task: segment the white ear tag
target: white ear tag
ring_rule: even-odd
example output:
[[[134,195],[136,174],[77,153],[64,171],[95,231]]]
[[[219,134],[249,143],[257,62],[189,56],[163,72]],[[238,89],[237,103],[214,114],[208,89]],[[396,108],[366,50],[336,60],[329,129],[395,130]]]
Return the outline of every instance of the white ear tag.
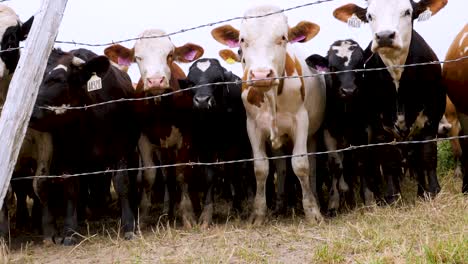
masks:
[[[432,15],[432,13],[428,7],[427,9],[418,16],[418,20],[419,22],[426,21],[430,19]]]
[[[354,14],[348,19],[348,23],[347,21],[349,27],[352,27],[357,28],[361,27],[362,21]]]
[[[87,84],[87,88],[88,92],[89,92],[102,89],[102,83],[101,78],[96,75],[96,73],[93,73],[92,77],[88,80]]]

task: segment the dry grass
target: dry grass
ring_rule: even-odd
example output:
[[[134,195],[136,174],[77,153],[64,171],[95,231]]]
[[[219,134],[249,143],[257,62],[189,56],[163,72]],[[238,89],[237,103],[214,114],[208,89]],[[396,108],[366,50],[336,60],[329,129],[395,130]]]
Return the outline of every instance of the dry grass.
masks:
[[[27,244],[18,249],[9,251],[5,246],[0,248],[0,261],[11,263],[191,263],[255,263],[259,262],[290,263],[468,263],[468,197],[460,194],[461,180],[450,175],[442,179],[443,192],[433,201],[411,200],[397,206],[387,207],[362,208],[326,221],[317,226],[305,225],[300,217],[284,220],[272,220],[263,227],[253,227],[235,219],[228,221],[226,225],[217,225],[207,230],[185,230],[162,225],[146,231],[134,241],[124,241],[114,229],[104,229],[95,234],[88,234],[77,247],[49,246]]]

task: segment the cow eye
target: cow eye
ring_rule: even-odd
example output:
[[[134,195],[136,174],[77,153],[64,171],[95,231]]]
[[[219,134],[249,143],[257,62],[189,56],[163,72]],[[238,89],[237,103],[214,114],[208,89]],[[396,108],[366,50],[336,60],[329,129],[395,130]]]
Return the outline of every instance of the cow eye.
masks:
[[[284,36],[282,36],[282,40],[285,41],[288,39]]]
[[[138,61],[142,61],[142,58],[138,56],[135,56],[135,59]]]
[[[367,20],[370,21],[368,22],[373,21],[373,15],[372,15],[368,13],[367,16]]]
[[[409,9],[407,9],[404,13],[403,17],[404,16],[410,16],[411,14],[411,10]]]

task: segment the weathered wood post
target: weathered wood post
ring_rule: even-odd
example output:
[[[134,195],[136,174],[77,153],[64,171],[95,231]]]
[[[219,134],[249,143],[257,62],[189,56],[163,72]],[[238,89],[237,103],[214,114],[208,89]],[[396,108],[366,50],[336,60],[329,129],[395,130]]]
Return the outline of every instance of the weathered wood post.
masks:
[[[0,121],[0,209],[3,205],[3,201],[8,189],[9,184],[27,128],[46,66],[48,58],[54,44],[67,2],[67,0],[43,0],[40,11],[35,17],[33,24],[27,39],[18,64],[11,82],[6,100],[2,110]]]

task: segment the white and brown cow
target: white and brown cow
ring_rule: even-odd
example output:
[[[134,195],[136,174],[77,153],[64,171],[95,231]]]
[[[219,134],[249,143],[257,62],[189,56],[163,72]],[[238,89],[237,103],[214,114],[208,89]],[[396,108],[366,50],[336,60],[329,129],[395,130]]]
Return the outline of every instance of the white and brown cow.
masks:
[[[302,75],[310,75],[314,73],[305,63],[306,54],[297,46],[292,44],[298,42],[306,42],[314,37],[319,31],[319,26],[311,22],[303,21],[293,27],[289,27],[287,17],[282,13],[278,13],[281,9],[275,6],[266,5],[252,8],[246,11],[239,31],[230,25],[218,27],[212,31],[213,37],[219,42],[232,48],[240,47],[239,57],[233,56],[242,62],[243,70],[243,77],[242,98],[247,115],[247,129],[255,161],[254,168],[257,185],[257,189],[254,205],[254,211],[251,218],[255,224],[262,224],[266,213],[265,184],[269,169],[269,163],[266,155],[265,144],[268,139],[274,149],[280,148],[288,137],[293,141],[293,150],[292,167],[301,184],[303,196],[303,205],[306,219],[310,221],[321,221],[322,217],[313,190],[315,186],[315,156],[300,155],[315,151],[315,140],[314,135],[322,123],[325,105],[325,88],[324,79],[320,77],[308,78],[297,78]],[[258,18],[248,19],[253,16],[262,16],[270,13],[275,14]],[[276,79],[278,77],[296,77],[296,78]]]
[[[129,49],[119,45],[114,45],[106,48],[105,53],[108,58],[122,70],[126,69],[131,63],[136,62],[139,68],[141,77],[136,89],[141,96],[162,94],[166,92],[179,90],[179,80],[187,78],[185,74],[176,62],[188,63],[201,57],[204,52],[203,48],[197,45],[189,43],[179,47],[175,46],[163,30],[151,29],[143,32],[133,48]],[[143,166],[154,166],[156,153],[162,164],[184,163],[190,161],[190,152],[191,137],[189,116],[192,110],[192,98],[190,93],[184,92],[154,100],[139,101],[142,132],[138,145],[142,160]],[[177,167],[173,172],[174,168],[164,168],[163,173],[167,183],[176,183],[167,178],[176,177],[181,186],[182,196],[180,204],[184,226],[191,227],[195,222],[193,217],[191,201],[188,196],[187,178],[190,173],[190,167]],[[151,192],[156,176],[156,169],[144,170],[144,192],[142,200],[142,215],[146,215],[151,199]],[[171,197],[170,202],[169,214],[172,214],[173,204],[176,197]],[[174,196],[174,192],[170,191],[170,195]]]

